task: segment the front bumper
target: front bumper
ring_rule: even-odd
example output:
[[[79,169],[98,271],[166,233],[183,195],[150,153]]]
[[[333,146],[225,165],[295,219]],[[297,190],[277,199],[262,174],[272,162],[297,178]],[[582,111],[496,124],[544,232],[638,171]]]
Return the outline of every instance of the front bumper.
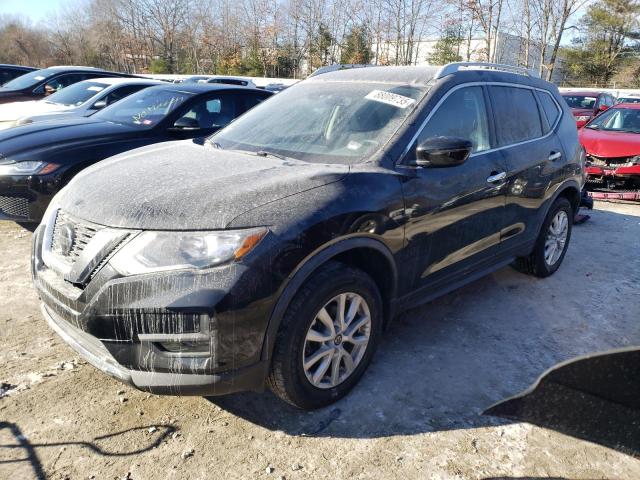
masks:
[[[23,176],[19,175],[9,176],[0,176],[0,220],[7,220],[31,223],[40,221],[50,201],[60,188],[60,176],[57,172],[47,175],[40,175]]]
[[[43,314],[53,329],[91,364],[115,378],[143,390],[159,394],[188,395],[218,395],[247,390],[262,390],[269,362],[262,358],[262,349],[269,317],[274,303],[274,295],[269,295],[262,278],[268,278],[261,270],[244,265],[233,264],[210,269],[204,273],[188,271],[121,277],[105,262],[84,286],[73,285],[43,263],[41,252],[45,228],[39,227],[35,234],[32,261],[33,281],[42,302]],[[174,350],[164,348],[167,343],[184,344],[196,340],[205,345],[206,350],[191,351],[187,348]]]
[[[46,306],[41,305],[42,312],[50,327],[72,348],[92,365],[112,377],[141,390],[157,394],[182,395],[222,395],[242,391],[258,389],[264,382],[267,371],[267,362],[261,362],[246,368],[215,374],[197,374],[175,373],[131,370],[120,365],[100,341],[72,325],[48,310]]]

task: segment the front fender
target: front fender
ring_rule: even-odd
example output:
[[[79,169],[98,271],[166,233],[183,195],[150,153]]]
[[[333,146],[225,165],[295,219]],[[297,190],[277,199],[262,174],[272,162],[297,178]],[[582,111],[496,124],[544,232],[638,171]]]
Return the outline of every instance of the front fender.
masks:
[[[306,257],[289,276],[283,284],[277,296],[278,298],[269,320],[263,344],[261,359],[269,362],[271,357],[280,324],[291,301],[308,278],[322,265],[341,254],[356,249],[371,249],[383,255],[387,260],[392,273],[390,295],[392,299],[396,297],[398,275],[395,261],[393,255],[387,246],[381,241],[372,236],[364,236],[360,234],[354,234],[336,239],[320,247]]]

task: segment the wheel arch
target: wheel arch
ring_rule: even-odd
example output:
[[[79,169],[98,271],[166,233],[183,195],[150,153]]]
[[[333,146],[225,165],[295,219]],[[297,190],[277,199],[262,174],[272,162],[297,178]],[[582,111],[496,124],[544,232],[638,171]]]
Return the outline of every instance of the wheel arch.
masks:
[[[393,301],[396,297],[398,277],[396,264],[392,254],[388,247],[381,241],[374,237],[355,235],[354,236],[342,237],[324,245],[307,256],[296,268],[289,277],[281,291],[268,323],[261,353],[262,360],[270,362],[278,330],[283,317],[291,301],[302,286],[318,269],[330,261],[338,261],[359,268],[371,276],[378,287],[383,300],[384,316],[384,324],[387,325],[393,314]]]
[[[567,198],[571,205],[573,210],[574,215],[576,213],[579,207],[581,199],[581,191],[577,183],[573,182],[569,182],[561,187],[555,196],[550,204],[549,209],[551,205],[557,198],[562,197]]]

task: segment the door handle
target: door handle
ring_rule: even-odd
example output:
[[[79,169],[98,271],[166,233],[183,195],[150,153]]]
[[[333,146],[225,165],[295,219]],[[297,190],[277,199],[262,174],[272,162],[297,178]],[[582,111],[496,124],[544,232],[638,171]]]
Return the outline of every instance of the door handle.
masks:
[[[551,152],[548,158],[549,161],[553,161],[554,162],[558,160],[562,157],[562,153],[560,152]]]
[[[490,183],[496,183],[506,178],[506,172],[495,173],[493,171],[491,175],[487,178],[487,182]]]

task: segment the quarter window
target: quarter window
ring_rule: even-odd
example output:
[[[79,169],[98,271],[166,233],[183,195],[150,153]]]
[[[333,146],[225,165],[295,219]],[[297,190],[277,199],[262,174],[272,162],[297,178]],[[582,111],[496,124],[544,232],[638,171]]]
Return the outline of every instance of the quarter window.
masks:
[[[490,145],[487,112],[482,87],[473,87],[465,87],[455,91],[440,105],[420,134],[418,144],[430,138],[443,136],[463,138],[471,141],[473,146],[473,152],[478,152],[489,149]]]
[[[553,127],[557,120],[560,115],[560,111],[557,105],[550,94],[546,92],[539,92],[539,99],[546,118],[548,123],[549,127]]]
[[[532,89],[501,86],[491,86],[490,89],[494,111],[497,139],[500,147],[538,138],[542,136],[542,127],[540,115]]]

